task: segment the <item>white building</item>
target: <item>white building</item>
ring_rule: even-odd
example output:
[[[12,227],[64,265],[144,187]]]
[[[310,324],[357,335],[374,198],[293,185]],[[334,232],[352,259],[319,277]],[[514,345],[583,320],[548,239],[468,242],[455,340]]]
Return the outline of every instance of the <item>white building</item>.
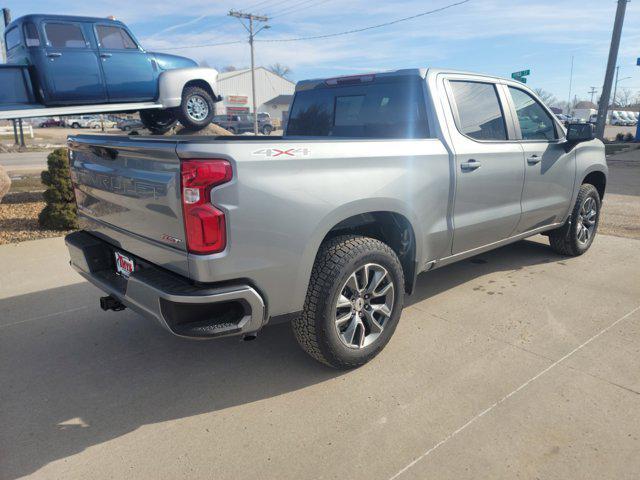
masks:
[[[219,73],[218,78],[218,93],[223,96],[223,101],[216,104],[216,114],[241,113],[252,113],[251,69],[244,69],[234,71]],[[282,119],[282,106],[278,105],[277,111],[273,111],[273,105],[267,103],[271,100],[283,95],[293,95],[295,87],[295,83],[270,71],[263,67],[257,67],[255,71],[256,87],[256,99],[257,111],[270,113],[273,119]]]

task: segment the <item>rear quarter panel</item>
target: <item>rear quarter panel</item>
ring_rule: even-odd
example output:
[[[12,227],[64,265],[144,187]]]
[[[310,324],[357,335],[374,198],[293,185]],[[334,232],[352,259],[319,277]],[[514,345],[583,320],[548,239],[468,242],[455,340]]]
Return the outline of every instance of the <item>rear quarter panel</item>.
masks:
[[[413,140],[315,140],[285,140],[267,141],[220,141],[204,143],[180,143],[176,149],[181,158],[227,158],[234,166],[234,180],[213,190],[213,202],[227,213],[228,247],[223,253],[207,256],[189,256],[189,271],[195,280],[205,282],[247,278],[266,298],[270,316],[294,312],[302,308],[313,264],[320,244],[332,227],[353,215],[375,211],[391,211],[405,216],[412,223],[417,243],[417,257],[421,267],[427,259],[442,256],[449,246],[450,236],[446,221],[449,192],[449,155],[440,141],[435,139]]]

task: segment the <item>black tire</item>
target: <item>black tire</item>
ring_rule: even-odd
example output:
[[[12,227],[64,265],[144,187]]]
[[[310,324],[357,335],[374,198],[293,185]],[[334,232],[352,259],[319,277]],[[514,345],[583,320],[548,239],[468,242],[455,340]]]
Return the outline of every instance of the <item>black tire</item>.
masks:
[[[236,135],[236,129],[234,127],[230,127],[226,129],[228,130],[227,131],[233,135]]]
[[[352,235],[346,235],[330,239],[321,245],[313,268],[302,314],[292,322],[294,334],[298,342],[307,353],[317,360],[331,367],[342,369],[354,368],[365,364],[377,355],[385,346],[393,334],[398,323],[403,306],[404,296],[404,279],[402,267],[395,253],[389,246],[378,240],[367,237]],[[384,322],[382,331],[371,344],[357,348],[349,348],[340,338],[336,321],[336,304],[345,287],[345,283],[354,272],[370,262],[383,267],[393,281],[393,302],[390,315]]]
[[[586,252],[590,247],[593,242],[596,235],[600,217],[601,205],[601,201],[600,196],[596,188],[590,184],[582,184],[579,190],[577,198],[569,220],[561,227],[557,229],[549,231],[548,234],[551,247],[558,254],[570,256],[579,256]],[[580,237],[580,229],[587,228],[583,223],[583,218],[581,214],[584,204],[591,200],[595,206],[595,216],[592,222],[593,229],[585,242]]]
[[[215,114],[214,109],[215,102],[211,94],[201,87],[193,86],[188,86],[183,91],[181,105],[176,108],[176,114],[181,124],[186,128],[192,130],[199,130],[210,124]],[[206,112],[203,111],[203,118],[195,117],[194,111],[190,110],[189,103],[191,99],[203,108],[206,108]]]
[[[272,133],[273,129],[274,128],[270,125],[265,125],[264,127],[263,125],[262,131],[263,135],[268,136]]]
[[[139,111],[140,120],[144,127],[150,131],[153,134],[161,135],[169,131],[176,123],[176,118],[173,112],[169,110],[164,110],[151,109],[147,110],[143,110]]]
[[[80,127],[79,123],[75,122],[70,126],[74,129],[76,129],[80,128]]]

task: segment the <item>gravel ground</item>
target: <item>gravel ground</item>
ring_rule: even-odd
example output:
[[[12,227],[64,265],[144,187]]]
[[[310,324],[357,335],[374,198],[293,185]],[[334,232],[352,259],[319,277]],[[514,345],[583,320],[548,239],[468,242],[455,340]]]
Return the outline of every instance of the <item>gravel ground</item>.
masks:
[[[67,233],[67,231],[45,230],[41,229],[38,223],[38,215],[45,205],[40,192],[18,192],[8,194],[0,205],[0,244],[17,243],[29,240],[61,236]]]

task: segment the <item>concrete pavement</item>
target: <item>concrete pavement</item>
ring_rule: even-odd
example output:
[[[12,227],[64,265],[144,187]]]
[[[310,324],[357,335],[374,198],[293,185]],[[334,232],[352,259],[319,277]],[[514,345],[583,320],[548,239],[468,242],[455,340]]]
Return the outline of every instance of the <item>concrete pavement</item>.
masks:
[[[599,235],[591,251],[579,258],[558,257],[541,236],[423,275],[392,341],[381,355],[361,369],[347,373],[330,370],[312,361],[298,348],[287,324],[266,329],[255,342],[243,343],[233,339],[197,343],[173,337],[152,322],[129,311],[103,313],[96,302],[100,292],[70,270],[61,238],[0,246],[3,274],[0,286],[0,478],[135,479],[213,478],[220,479],[347,478],[351,479],[606,478],[636,478],[640,465],[640,241]]]
[[[0,166],[2,166],[6,169],[8,173],[23,172],[39,172],[47,168],[47,157],[50,151],[29,151],[31,152],[11,153],[0,153]]]

